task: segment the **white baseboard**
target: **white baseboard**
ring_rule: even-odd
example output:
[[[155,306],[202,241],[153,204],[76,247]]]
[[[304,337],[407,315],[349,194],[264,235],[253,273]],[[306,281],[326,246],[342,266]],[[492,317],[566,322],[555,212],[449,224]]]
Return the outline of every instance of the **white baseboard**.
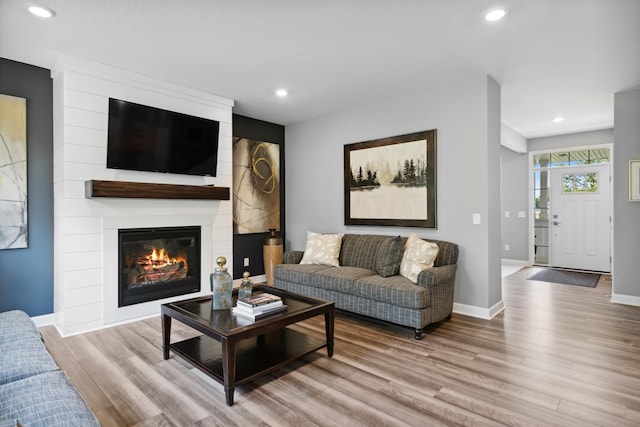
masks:
[[[127,319],[99,326],[81,330],[76,332],[69,332],[65,333],[56,325],[55,325],[58,332],[62,338],[64,338],[87,333],[105,329],[130,323],[138,321],[158,317],[159,320],[161,315],[160,313],[151,314],[129,319]],[[158,325],[160,328],[160,323]]]
[[[504,310],[504,304],[502,300],[489,308],[485,308],[456,303],[453,304],[453,311],[454,313],[466,315],[487,320],[490,320],[500,313]]]
[[[266,283],[267,279],[265,274],[262,275],[252,276],[251,279],[253,282],[254,283]]]
[[[640,297],[636,296],[627,295],[615,294],[612,293],[610,302],[615,303],[634,306],[640,306]]]
[[[155,313],[115,322],[103,325],[78,332],[64,333],[57,326],[55,320],[55,313],[45,315],[32,317],[32,319],[38,328],[43,326],[54,325],[62,337],[66,337],[108,328],[145,319],[159,316],[159,313]],[[251,276],[250,278],[254,284],[262,283],[266,283],[266,275]],[[234,288],[238,288],[243,279],[234,279],[233,284]]]
[[[55,323],[54,320],[54,314],[52,313],[50,314],[32,317],[31,318],[34,322],[38,328],[44,326],[52,325]]]
[[[501,261],[504,264],[508,265],[527,266],[531,266],[531,263],[528,261],[522,260],[518,260],[508,259],[502,258]]]

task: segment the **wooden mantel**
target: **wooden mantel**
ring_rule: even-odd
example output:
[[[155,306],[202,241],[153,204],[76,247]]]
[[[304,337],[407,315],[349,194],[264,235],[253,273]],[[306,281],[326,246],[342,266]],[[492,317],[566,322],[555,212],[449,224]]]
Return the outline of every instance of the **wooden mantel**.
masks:
[[[105,197],[110,198],[136,198],[159,199],[190,199],[213,200],[230,200],[230,191],[228,187],[221,187],[205,185],[200,186],[196,185],[182,185],[116,181],[91,180],[85,182],[85,198]]]

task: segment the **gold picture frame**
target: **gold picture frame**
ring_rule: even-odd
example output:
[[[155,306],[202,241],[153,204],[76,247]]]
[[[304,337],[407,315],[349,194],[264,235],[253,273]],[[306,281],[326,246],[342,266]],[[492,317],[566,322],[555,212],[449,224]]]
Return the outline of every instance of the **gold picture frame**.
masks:
[[[7,249],[28,248],[27,175],[27,126],[26,99],[8,95],[0,94],[0,164],[2,164],[2,174],[0,174],[0,249]]]

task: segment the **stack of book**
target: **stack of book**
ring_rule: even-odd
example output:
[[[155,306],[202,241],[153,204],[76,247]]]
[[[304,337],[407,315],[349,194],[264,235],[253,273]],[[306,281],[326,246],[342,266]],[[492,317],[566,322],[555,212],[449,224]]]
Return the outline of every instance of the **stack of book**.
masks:
[[[276,295],[267,293],[260,293],[244,298],[238,298],[236,306],[233,309],[233,313],[245,317],[255,320],[258,320],[276,313],[278,313],[286,310],[287,306],[283,304],[282,298]]]

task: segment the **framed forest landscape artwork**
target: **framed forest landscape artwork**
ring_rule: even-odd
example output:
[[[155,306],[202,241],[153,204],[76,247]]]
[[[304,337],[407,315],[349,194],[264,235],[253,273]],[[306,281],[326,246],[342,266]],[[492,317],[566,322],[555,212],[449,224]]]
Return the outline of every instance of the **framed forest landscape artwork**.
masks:
[[[0,95],[0,249],[28,248],[27,231],[27,151],[26,128],[26,99],[5,95]]]
[[[234,234],[246,234],[266,232],[272,229],[280,230],[280,148],[278,144],[270,143],[243,138],[233,137],[233,220]]]
[[[344,145],[344,213],[346,225],[372,225],[435,228],[437,224],[436,211],[436,130],[430,130],[410,134]]]

